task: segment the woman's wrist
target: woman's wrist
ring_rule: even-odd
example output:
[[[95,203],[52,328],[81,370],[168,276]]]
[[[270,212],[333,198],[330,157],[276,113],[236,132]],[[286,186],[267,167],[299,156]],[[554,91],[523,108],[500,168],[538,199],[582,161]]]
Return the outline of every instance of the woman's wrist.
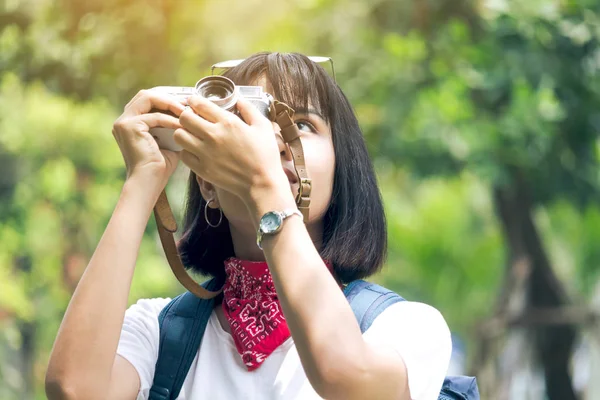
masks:
[[[140,205],[141,209],[147,210],[149,213],[153,208],[160,194],[164,187],[157,183],[155,177],[153,180],[140,175],[132,175],[125,180],[121,194],[121,199],[127,199],[128,201],[132,201]]]
[[[258,228],[259,221],[264,214],[270,211],[281,210],[297,207],[295,201],[289,182],[285,174],[283,172],[280,176],[275,176],[265,180],[259,185],[254,185],[250,190],[244,201],[251,215],[252,220],[256,228]]]

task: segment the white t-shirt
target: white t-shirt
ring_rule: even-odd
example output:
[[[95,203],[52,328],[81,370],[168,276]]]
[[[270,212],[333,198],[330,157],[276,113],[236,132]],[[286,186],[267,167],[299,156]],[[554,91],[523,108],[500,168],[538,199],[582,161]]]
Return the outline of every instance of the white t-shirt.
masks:
[[[218,400],[222,399],[283,400],[321,399],[311,386],[305,374],[293,341],[291,337],[273,352],[258,369],[248,372],[242,361],[230,334],[223,330],[215,312],[213,310],[200,346],[182,387],[178,400]],[[398,352],[406,365],[411,396],[415,400],[428,400],[437,399],[449,362],[452,347],[449,329],[442,315],[434,308],[422,303],[403,301],[390,306],[376,318],[371,327],[362,336],[368,342],[389,346]],[[141,386],[137,399],[147,399],[152,385],[159,344],[159,329],[158,316],[163,307],[167,305],[170,299],[154,298],[139,301],[127,309],[117,352],[134,366],[140,376]]]

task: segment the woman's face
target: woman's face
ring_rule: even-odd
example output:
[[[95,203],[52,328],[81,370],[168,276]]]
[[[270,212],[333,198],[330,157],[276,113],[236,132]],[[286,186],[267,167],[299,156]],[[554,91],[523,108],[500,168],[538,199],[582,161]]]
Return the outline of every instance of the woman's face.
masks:
[[[303,148],[308,175],[312,180],[311,201],[310,205],[308,227],[319,227],[331,200],[335,165],[335,157],[330,126],[319,113],[317,107],[313,107],[309,102],[309,110],[295,110],[294,120],[298,127]],[[248,210],[240,198],[215,186],[218,205],[229,221],[231,229],[241,232],[250,232],[254,235],[254,228]],[[282,168],[294,171],[291,154],[288,146],[278,137]],[[290,183],[290,189],[295,197],[298,192],[298,183]],[[264,78],[258,80],[257,84],[262,86],[264,90],[269,91]],[[273,123],[275,135],[280,131],[278,124]],[[213,201],[210,206],[217,205]]]

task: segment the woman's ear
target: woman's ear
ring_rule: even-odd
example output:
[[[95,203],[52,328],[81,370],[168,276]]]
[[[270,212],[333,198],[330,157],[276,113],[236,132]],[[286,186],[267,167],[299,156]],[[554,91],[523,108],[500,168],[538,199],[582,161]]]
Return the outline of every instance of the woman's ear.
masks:
[[[212,184],[204,180],[197,175],[196,174],[196,179],[202,196],[206,202],[209,202],[208,206],[211,208],[216,209],[220,207],[219,201],[217,195],[215,188]]]

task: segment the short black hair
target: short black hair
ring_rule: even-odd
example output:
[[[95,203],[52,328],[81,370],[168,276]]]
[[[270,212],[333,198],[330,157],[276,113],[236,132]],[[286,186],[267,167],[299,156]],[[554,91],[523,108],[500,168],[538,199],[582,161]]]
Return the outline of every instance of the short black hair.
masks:
[[[254,84],[258,78],[265,77],[271,93],[274,97],[296,109],[307,109],[309,100],[330,125],[336,162],[331,202],[323,218],[323,240],[320,256],[332,263],[335,276],[344,283],[367,277],[379,271],[387,256],[387,238],[385,214],[372,162],[369,157],[363,135],[353,109],[345,95],[325,69],[305,56],[297,53],[272,53],[264,52],[253,55],[234,68],[227,70],[223,75],[231,79],[238,85]],[[194,272],[220,278],[224,277],[224,260],[235,255],[228,222],[225,216],[219,228],[210,228],[204,218],[205,201],[200,192],[195,174],[190,172],[184,218],[184,232],[177,245],[184,265]],[[218,220],[218,211],[209,208],[209,218],[213,221]]]

